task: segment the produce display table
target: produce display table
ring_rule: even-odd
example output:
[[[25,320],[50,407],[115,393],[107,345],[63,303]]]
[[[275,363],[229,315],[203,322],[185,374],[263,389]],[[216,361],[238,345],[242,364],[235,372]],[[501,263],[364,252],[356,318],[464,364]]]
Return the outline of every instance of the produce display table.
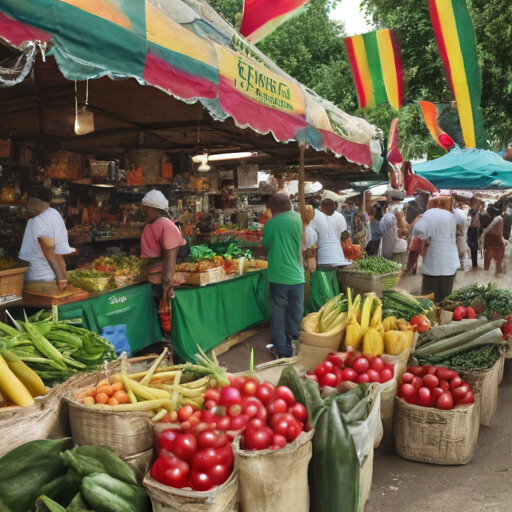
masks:
[[[245,329],[269,318],[267,286],[267,270],[261,270],[248,273],[219,283],[201,287],[195,287],[183,286],[175,288],[175,298],[172,302],[172,344],[175,352],[183,361],[195,361],[194,355],[198,352],[196,344],[199,344],[205,352],[213,349],[225,341],[229,337]]]
[[[161,340],[162,334],[153,298],[151,283],[142,283],[95,295],[85,300],[59,306],[59,319],[71,319],[82,318],[84,327],[101,335],[113,343],[118,353],[124,350],[128,353],[132,353]]]

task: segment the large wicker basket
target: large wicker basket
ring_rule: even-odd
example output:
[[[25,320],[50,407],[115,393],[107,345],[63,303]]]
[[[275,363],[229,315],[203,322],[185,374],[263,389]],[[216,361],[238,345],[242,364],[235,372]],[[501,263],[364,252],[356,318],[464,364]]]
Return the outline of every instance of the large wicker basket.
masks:
[[[304,369],[306,371],[314,371],[318,365],[322,362],[326,360],[328,354],[332,352],[332,350],[328,348],[324,348],[312,346],[304,344],[300,344],[299,350],[299,354],[300,364]]]
[[[348,268],[339,269],[337,273],[340,291],[347,294],[347,288],[351,288],[353,294],[360,294],[374,292],[379,296],[382,296],[383,291],[394,288],[398,285],[401,277],[402,271],[393,272],[375,276],[371,276],[358,273]]]
[[[395,398],[394,431],[395,449],[398,454],[404,458],[417,461],[443,465],[459,465],[469,463],[473,457],[477,442],[479,427],[480,405],[478,401],[470,405],[462,405],[448,411],[412,405],[397,397]]]
[[[299,338],[300,343],[314,347],[323,348],[333,351],[338,351],[344,337],[345,331],[345,327],[341,327],[325,333],[313,333],[304,331],[300,331]]]

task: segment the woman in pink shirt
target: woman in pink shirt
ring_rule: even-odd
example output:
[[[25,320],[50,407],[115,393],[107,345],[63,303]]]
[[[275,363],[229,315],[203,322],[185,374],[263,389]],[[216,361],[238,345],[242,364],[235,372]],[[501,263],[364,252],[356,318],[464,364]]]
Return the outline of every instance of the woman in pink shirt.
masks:
[[[145,261],[145,266],[148,279],[153,285],[156,295],[160,295],[161,288],[161,299],[167,306],[174,295],[174,275],[178,251],[180,246],[186,245],[186,241],[182,237],[180,232],[173,222],[168,218],[168,201],[160,191],[152,190],[146,194],[142,201],[142,208],[146,224],[141,236],[141,256]]]

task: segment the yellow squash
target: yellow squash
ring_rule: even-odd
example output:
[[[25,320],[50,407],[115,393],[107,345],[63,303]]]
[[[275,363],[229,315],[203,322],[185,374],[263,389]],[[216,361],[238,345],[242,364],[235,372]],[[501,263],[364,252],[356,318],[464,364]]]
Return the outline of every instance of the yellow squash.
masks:
[[[365,357],[372,358],[377,356],[381,356],[384,352],[384,344],[383,339],[381,335],[376,328],[370,327],[364,336],[363,345],[363,354]]]
[[[394,316],[390,316],[383,320],[383,324],[384,330],[385,331],[397,330],[397,318]]]

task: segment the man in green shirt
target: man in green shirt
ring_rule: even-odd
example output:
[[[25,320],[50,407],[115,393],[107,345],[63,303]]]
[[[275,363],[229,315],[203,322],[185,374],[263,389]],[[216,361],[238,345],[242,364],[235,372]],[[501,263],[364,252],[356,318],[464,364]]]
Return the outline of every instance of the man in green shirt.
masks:
[[[263,234],[262,244],[269,249],[268,256],[268,279],[270,287],[270,308],[272,323],[272,342],[280,358],[293,356],[292,341],[298,340],[300,327],[303,316],[304,291],[305,285],[302,257],[302,224],[300,216],[292,210],[291,202],[288,196],[284,194],[273,194],[268,201],[268,205],[273,217],[266,223]]]

